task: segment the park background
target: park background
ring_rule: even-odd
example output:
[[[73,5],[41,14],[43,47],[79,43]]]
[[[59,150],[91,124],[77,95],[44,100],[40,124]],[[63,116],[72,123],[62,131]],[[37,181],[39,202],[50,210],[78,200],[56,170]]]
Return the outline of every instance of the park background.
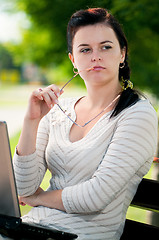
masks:
[[[92,7],[103,7],[109,9],[112,14],[118,19],[122,26],[127,37],[129,45],[129,59],[131,70],[131,80],[136,88],[143,92],[150,100],[158,114],[159,102],[159,84],[158,80],[159,72],[159,17],[158,13],[159,5],[159,0],[79,0],[67,0],[0,0],[0,98],[0,120],[6,120],[8,124],[12,154],[13,154],[19,137],[24,115],[27,107],[27,101],[32,90],[48,84],[54,83],[61,86],[73,76],[72,66],[68,58],[66,39],[66,34],[67,24],[70,17],[76,10]],[[154,224],[159,226],[159,213],[152,214],[144,210],[141,210],[130,207],[127,216],[128,218]],[[85,92],[83,81],[77,76],[65,92],[65,96],[83,95]],[[159,179],[159,168],[158,163],[154,163],[146,177],[153,179]],[[12,32],[14,24],[18,24],[18,30],[13,37],[7,39],[3,38],[7,32]],[[50,174],[48,171],[41,186],[46,189],[49,183]],[[8,26],[5,21],[3,22],[1,17],[5,15],[12,20]],[[23,216],[31,209],[27,206],[21,208]]]

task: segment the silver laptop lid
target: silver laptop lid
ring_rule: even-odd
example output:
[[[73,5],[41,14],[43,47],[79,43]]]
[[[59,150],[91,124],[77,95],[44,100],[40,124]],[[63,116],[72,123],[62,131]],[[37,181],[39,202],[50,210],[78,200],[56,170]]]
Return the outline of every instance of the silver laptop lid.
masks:
[[[4,122],[0,121],[0,214],[10,216],[16,217],[20,217],[20,211],[19,204],[18,200],[15,180],[12,162],[9,140],[7,126],[6,122]]]

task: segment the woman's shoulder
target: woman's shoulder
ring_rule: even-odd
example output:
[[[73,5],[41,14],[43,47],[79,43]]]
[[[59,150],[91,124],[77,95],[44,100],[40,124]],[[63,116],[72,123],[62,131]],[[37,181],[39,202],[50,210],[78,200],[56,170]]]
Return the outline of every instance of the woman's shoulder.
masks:
[[[122,119],[131,119],[135,121],[136,120],[140,120],[138,119],[145,121],[143,122],[147,121],[152,122],[156,125],[157,125],[158,121],[157,113],[152,105],[148,99],[141,99],[133,105],[123,110],[119,115],[120,115],[119,118]]]
[[[143,113],[145,112],[146,113],[150,113],[157,116],[157,114],[154,108],[148,99],[142,99],[140,100],[135,104],[131,106],[130,107],[129,111],[135,112],[135,111]]]
[[[154,108],[148,99],[141,99],[133,105],[125,109],[119,114],[119,118],[121,119],[125,118],[134,119],[144,119],[145,121],[149,121],[150,119],[155,122],[158,122],[158,119],[157,114]]]

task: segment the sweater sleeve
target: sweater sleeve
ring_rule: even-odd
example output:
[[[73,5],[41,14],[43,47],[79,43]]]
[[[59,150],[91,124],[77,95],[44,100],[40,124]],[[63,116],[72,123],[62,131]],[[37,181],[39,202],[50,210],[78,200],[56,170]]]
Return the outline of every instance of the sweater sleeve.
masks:
[[[27,196],[31,195],[37,190],[41,183],[45,174],[47,167],[46,161],[45,158],[45,152],[48,141],[49,129],[49,120],[47,116],[45,116],[41,121],[39,125],[37,136],[36,145],[36,151],[32,154],[25,156],[20,156],[15,152],[13,159],[13,163],[16,181],[18,193],[21,196]]]
[[[156,113],[153,108],[149,105],[138,108],[135,105],[123,111],[117,123],[113,136],[103,159],[91,179],[77,185],[66,187],[62,192],[62,200],[67,213],[88,213],[100,211],[116,198],[119,193],[124,189],[136,173],[142,172],[140,179],[146,174],[151,163],[156,150],[157,140],[157,118]],[[148,168],[144,167],[148,165]]]

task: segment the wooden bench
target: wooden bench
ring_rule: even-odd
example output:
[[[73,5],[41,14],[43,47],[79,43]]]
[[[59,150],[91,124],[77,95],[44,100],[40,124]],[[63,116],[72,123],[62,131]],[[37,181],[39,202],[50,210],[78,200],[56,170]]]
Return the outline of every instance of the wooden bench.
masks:
[[[130,206],[134,206],[140,208],[145,209],[156,212],[159,214],[159,181],[151,180],[147,179],[143,179],[139,185],[138,189],[134,198]],[[137,239],[144,240],[151,240],[155,239],[158,240],[159,238],[159,227],[130,220],[127,219],[125,225],[124,231],[122,236],[120,240],[139,240]]]

